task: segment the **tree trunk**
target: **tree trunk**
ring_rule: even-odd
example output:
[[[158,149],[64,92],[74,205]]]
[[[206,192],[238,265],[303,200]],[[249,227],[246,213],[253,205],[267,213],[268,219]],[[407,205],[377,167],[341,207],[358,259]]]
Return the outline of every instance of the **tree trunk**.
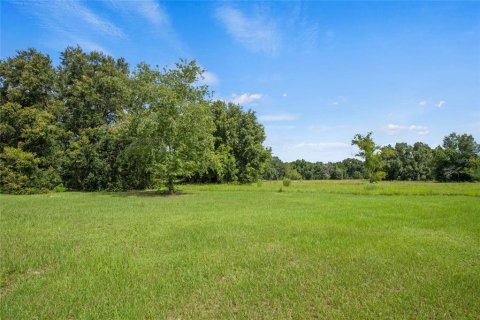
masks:
[[[168,192],[171,194],[175,193],[174,182],[173,177],[169,177],[167,183]]]

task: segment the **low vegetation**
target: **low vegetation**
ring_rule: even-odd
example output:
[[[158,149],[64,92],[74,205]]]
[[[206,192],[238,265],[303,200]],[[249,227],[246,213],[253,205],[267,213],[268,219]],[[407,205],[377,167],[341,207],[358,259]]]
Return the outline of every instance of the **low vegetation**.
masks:
[[[480,187],[478,183],[382,182],[370,185],[366,180],[342,181],[292,181],[287,187],[281,181],[249,184],[200,184],[179,186],[179,195],[168,196],[156,191],[97,193],[64,192],[25,196],[0,195],[1,260],[0,319],[52,319],[81,318],[97,319],[190,318],[298,318],[383,319],[387,318],[474,319],[480,314]]]

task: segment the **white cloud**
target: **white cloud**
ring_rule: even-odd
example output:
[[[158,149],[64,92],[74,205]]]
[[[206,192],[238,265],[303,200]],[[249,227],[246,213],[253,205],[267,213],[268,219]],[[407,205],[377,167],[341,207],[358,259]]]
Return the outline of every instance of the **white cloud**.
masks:
[[[445,105],[446,101],[442,100],[441,100],[437,103],[436,107],[437,105],[437,108],[441,108]]]
[[[251,12],[245,13],[239,10],[229,6],[223,6],[216,9],[215,14],[216,18],[226,27],[228,33],[239,42],[253,52],[261,52],[273,54],[277,51],[280,44],[280,37],[275,24],[272,20],[267,20],[264,15],[254,14]]]
[[[287,97],[288,96],[287,93],[283,93],[282,95],[283,97]]]
[[[384,126],[383,127],[383,128],[389,136],[390,135],[396,135],[400,133],[400,132],[407,131],[417,132],[417,134],[422,135],[430,134],[427,126],[417,125],[411,125],[407,126],[395,124],[388,124]]]
[[[419,106],[423,106],[427,105],[427,101],[425,100],[421,100],[423,101],[419,101],[418,104]]]
[[[289,121],[296,120],[297,118],[297,116],[292,114],[284,113],[282,114],[271,114],[263,115],[259,116],[259,120],[264,121],[269,121],[267,122],[274,121]]]
[[[405,128],[405,127],[400,125],[394,124],[388,124],[384,126],[385,129],[390,130],[401,130]]]
[[[245,93],[240,95],[234,94],[233,94],[231,99],[229,101],[236,104],[242,105],[253,102],[262,98],[262,95],[257,93],[255,94],[251,94]]]
[[[211,72],[207,71],[206,70],[203,74],[203,78],[200,82],[200,84],[210,85],[214,85],[219,83],[219,80],[217,75]]]
[[[408,130],[413,130],[417,131],[422,130],[427,130],[428,128],[427,126],[411,125],[409,127],[408,125]]]
[[[302,142],[297,144],[293,147],[297,148],[308,149],[319,151],[326,151],[341,150],[345,150],[350,149],[353,147],[350,145],[345,143],[339,142],[328,142],[312,143]]]

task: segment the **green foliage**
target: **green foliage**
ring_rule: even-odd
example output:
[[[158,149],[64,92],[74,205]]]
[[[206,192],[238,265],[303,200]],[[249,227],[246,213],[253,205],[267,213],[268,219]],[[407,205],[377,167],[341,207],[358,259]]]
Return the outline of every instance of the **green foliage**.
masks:
[[[443,139],[443,147],[439,147],[435,149],[435,178],[440,181],[478,181],[478,172],[480,167],[480,163],[479,159],[480,155],[480,145],[476,143],[472,135],[463,134],[463,136],[453,133]]]
[[[373,181],[375,182],[379,182],[383,180],[384,180],[387,175],[384,171],[378,171],[374,173],[373,177]]]
[[[412,146],[405,143],[397,143],[394,148],[389,145],[381,148],[381,157],[383,165],[383,169],[387,174],[387,178],[390,180],[431,180],[433,177],[433,173],[432,169],[433,165],[433,151],[429,146],[423,143],[417,142]]]
[[[381,159],[380,155],[376,151],[380,149],[374,142],[372,138],[372,132],[368,132],[365,136],[357,133],[352,141],[352,145],[356,145],[359,149],[359,153],[356,155],[364,159],[365,170],[371,182],[375,180],[374,176],[376,171],[381,167]]]
[[[288,187],[291,185],[291,181],[290,178],[286,177],[285,177],[282,182],[283,186]]]
[[[32,178],[38,170],[38,166],[39,160],[31,153],[25,152],[20,149],[9,147],[5,147],[3,151],[0,155],[0,180],[2,187],[2,192],[17,193],[30,193],[36,190],[31,188],[33,183]]]
[[[50,58],[33,49],[18,52],[16,56],[2,60],[0,66],[0,118],[0,147],[2,154],[2,191],[18,193],[52,189],[60,183],[71,190],[111,190],[144,189],[162,183],[173,193],[175,182],[195,179],[222,182],[253,182],[262,176],[270,151],[264,148],[265,132],[252,111],[244,112],[241,107],[220,101],[212,102],[208,100],[210,93],[207,87],[195,85],[204,72],[195,62],[182,60],[170,69],[153,69],[144,63],[131,70],[123,58],[117,59],[99,52],[86,53],[80,47],[69,47],[61,53],[60,64],[56,70],[52,67]]]
[[[265,137],[264,129],[262,125],[258,123],[255,113],[249,110],[245,112],[240,106],[230,103],[226,103],[222,101],[215,101],[210,104],[210,108],[213,118],[215,128],[213,133],[214,141],[214,161],[212,161],[207,171],[192,177],[191,181],[199,182],[232,182],[249,183],[254,182],[263,177],[264,171],[268,166],[268,162],[270,158],[270,150],[265,148],[263,144]]]
[[[53,192],[59,193],[62,192],[66,192],[68,189],[62,184],[58,184],[60,185],[55,186],[55,188],[53,188]]]
[[[269,158],[269,161],[266,166],[264,174],[264,179],[269,180],[282,180],[285,175],[285,166],[283,162],[277,157],[273,156]]]
[[[42,168],[38,166],[41,164],[41,159],[37,158],[33,153],[26,152],[18,148],[6,147],[0,155],[0,178],[1,192],[20,194],[27,194],[31,193],[44,192],[52,188],[60,182],[60,179],[57,173],[51,168]]]

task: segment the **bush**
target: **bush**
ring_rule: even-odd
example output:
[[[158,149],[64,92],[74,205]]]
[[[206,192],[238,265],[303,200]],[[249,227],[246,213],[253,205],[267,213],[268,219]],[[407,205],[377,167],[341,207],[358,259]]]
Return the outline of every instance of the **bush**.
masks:
[[[67,191],[66,187],[62,184],[60,184],[56,186],[53,190],[53,191],[58,193],[62,192],[66,192]]]
[[[24,151],[18,148],[5,147],[3,152],[0,156],[0,189],[2,192],[16,194],[28,194],[46,192],[51,189],[60,182],[60,178],[53,168],[39,168],[41,160],[32,153]]]
[[[0,185],[2,192],[12,193],[17,194],[34,193],[33,183],[32,178],[38,170],[39,159],[35,158],[34,154],[22,151],[21,149],[9,147],[5,147],[3,152],[0,156]]]
[[[378,171],[374,173],[373,177],[373,181],[376,182],[382,181],[387,175],[384,171]]]
[[[288,187],[291,185],[291,180],[288,178],[284,178],[283,181],[283,186]]]

